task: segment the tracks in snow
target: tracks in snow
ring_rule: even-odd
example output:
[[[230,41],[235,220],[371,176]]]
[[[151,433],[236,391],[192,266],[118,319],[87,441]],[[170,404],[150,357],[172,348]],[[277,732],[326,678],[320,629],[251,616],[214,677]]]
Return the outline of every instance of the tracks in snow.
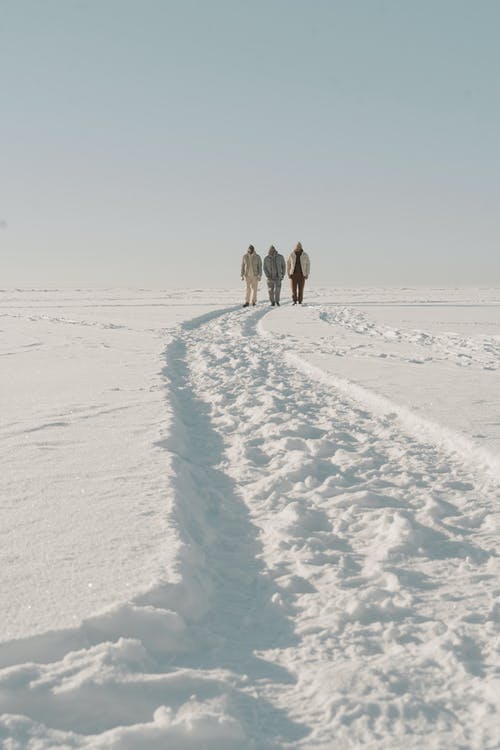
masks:
[[[315,311],[319,319],[327,323],[339,326],[354,333],[360,334],[378,342],[378,346],[373,351],[366,343],[355,346],[359,356],[384,356],[398,360],[402,357],[393,344],[403,345],[405,353],[403,360],[410,362],[446,361],[448,363],[452,362],[461,367],[473,366],[486,370],[498,370],[500,359],[500,341],[498,336],[485,335],[470,337],[454,333],[435,334],[422,330],[401,329],[377,323],[369,320],[363,311],[354,308],[337,306],[333,309],[318,305]],[[380,344],[388,346],[387,351],[381,351]]]
[[[261,684],[258,691],[311,731],[303,745],[328,745],[332,737],[347,744],[404,735],[407,743],[414,732],[431,736],[439,725],[442,736],[471,743],[472,713],[481,706],[496,706],[491,689],[495,674],[495,643],[484,631],[496,629],[497,609],[487,582],[499,579],[495,547],[498,489],[488,478],[464,468],[458,459],[405,433],[391,416],[375,415],[325,384],[319,384],[285,360],[286,343],[254,335],[260,311],[251,314],[235,312],[190,331],[185,340],[192,387],[209,410],[211,428],[222,442],[217,468],[231,480],[260,534],[262,572],[272,583],[271,600],[294,624],[297,643],[275,644],[264,655],[295,674],[297,682]],[[495,730],[485,722],[478,747]],[[259,612],[263,601],[255,600],[254,607]]]
[[[324,382],[317,382],[286,358],[286,342],[257,336],[261,308],[254,311],[231,310],[188,322],[169,343],[165,373],[172,409],[170,433],[161,445],[167,450],[173,475],[174,520],[181,543],[178,583],[165,583],[121,608],[83,624],[77,632],[49,636],[19,647],[16,665],[0,673],[0,689],[7,713],[28,715],[28,720],[10,715],[0,726],[0,734],[25,747],[36,738],[40,747],[164,747],[167,741],[177,748],[296,748],[415,747],[495,747],[497,701],[495,662],[500,614],[494,600],[500,581],[495,545],[497,487],[446,453],[405,433],[390,416],[377,415]],[[24,653],[36,663],[18,667]],[[48,649],[50,663],[41,663]]]

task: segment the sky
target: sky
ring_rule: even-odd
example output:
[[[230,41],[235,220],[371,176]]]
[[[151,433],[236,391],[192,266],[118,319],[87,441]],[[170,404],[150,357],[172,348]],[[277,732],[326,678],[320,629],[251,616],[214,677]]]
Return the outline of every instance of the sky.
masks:
[[[0,0],[0,286],[146,286],[161,287],[238,286],[240,258],[251,242],[263,256],[272,243],[286,256],[299,240],[311,257],[311,285],[500,285],[500,44],[500,3],[496,0],[53,0]]]

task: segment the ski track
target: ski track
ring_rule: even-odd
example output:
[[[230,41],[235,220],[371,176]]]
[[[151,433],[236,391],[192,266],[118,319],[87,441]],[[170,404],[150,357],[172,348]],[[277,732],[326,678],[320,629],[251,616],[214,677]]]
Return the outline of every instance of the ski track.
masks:
[[[105,323],[68,318],[64,316],[59,317],[45,314],[36,314],[28,315],[24,313],[10,313],[0,312],[0,318],[7,318],[33,322],[44,322],[67,325],[90,327],[106,330],[130,330],[128,326],[114,324],[110,322]]]
[[[499,566],[496,551],[499,486],[477,463],[462,461],[459,454],[413,435],[410,424],[378,411],[307,371],[307,365],[287,357],[287,342],[260,335],[258,323],[268,308],[250,311],[227,309],[199,317],[179,327],[167,345],[164,375],[172,412],[168,433],[162,442],[171,476],[175,511],[172,520],[179,542],[177,580],[164,582],[134,600],[83,622],[79,628],[0,645],[0,741],[7,750],[62,748],[147,748],[265,750],[281,748],[498,748],[499,670]]]
[[[355,351],[357,356],[366,357],[387,357],[401,360],[401,354],[393,348],[396,343],[400,349],[402,344],[407,345],[412,353],[402,359],[407,362],[418,363],[437,361],[452,362],[461,367],[477,367],[487,370],[497,370],[500,362],[500,340],[498,336],[480,336],[468,337],[454,333],[433,334],[423,330],[402,329],[382,325],[368,319],[363,311],[351,307],[338,305],[333,309],[317,305],[315,311],[319,320],[374,339],[376,346],[372,348],[364,343],[357,346],[353,344],[348,350],[351,354]],[[347,350],[341,347],[336,353],[344,356]],[[381,349],[385,345],[387,350]]]

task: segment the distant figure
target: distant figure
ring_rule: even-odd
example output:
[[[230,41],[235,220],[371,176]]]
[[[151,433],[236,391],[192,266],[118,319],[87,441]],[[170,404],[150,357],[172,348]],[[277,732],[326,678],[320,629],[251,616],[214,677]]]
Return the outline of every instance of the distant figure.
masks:
[[[267,255],[264,259],[263,267],[267,282],[270,302],[272,306],[280,306],[280,298],[281,284],[286,271],[286,267],[284,257],[278,253],[275,247],[272,244]]]
[[[253,245],[249,245],[247,252],[243,256],[241,264],[241,279],[246,281],[246,291],[244,307],[248,307],[250,303],[250,296],[252,292],[252,305],[256,305],[257,293],[257,287],[262,275],[262,262],[260,256],[256,253]]]
[[[291,253],[287,260],[287,272],[291,282],[291,287],[293,304],[302,303],[304,286],[305,282],[308,278],[310,273],[310,262],[308,254],[304,251],[300,242],[298,242],[296,248]]]

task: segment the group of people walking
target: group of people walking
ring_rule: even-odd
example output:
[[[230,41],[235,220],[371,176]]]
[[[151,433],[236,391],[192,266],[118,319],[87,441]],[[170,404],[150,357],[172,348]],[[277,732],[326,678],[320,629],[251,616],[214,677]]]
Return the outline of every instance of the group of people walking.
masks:
[[[241,266],[241,279],[246,281],[246,292],[243,307],[256,304],[258,283],[262,276],[262,270],[266,277],[270,302],[271,306],[280,306],[281,283],[286,273],[290,280],[293,304],[301,304],[303,300],[304,285],[310,274],[310,260],[308,254],[304,251],[301,243],[299,242],[289,256],[286,262],[283,256],[276,249],[272,244],[264,260],[263,264],[253,245],[249,245],[247,252],[243,255]]]

